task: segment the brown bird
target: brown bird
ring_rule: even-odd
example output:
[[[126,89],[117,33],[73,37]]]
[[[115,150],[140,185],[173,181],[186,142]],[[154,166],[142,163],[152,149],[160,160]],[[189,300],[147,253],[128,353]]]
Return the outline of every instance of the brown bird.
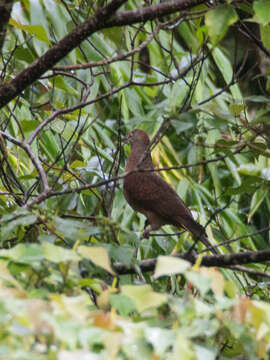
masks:
[[[146,227],[142,237],[149,238],[150,232],[157,229],[166,224],[173,225],[187,230],[192,234],[214,253],[218,254],[217,249],[211,249],[211,245],[207,238],[205,230],[200,224],[195,221],[189,209],[171,186],[160,177],[157,172],[136,171],[125,177],[123,188],[125,197],[130,206],[135,210],[145,215],[150,226]],[[147,169],[154,169],[154,167],[149,147],[150,143],[150,139],[144,131],[138,129],[130,132],[126,139],[131,146],[131,151],[126,163],[126,172],[130,172],[136,169],[146,170]]]

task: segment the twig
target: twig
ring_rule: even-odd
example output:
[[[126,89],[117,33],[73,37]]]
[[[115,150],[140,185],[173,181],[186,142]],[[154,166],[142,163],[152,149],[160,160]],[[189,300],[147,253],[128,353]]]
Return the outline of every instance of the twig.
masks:
[[[54,66],[53,69],[59,71],[64,71],[82,69],[86,69],[95,67],[100,66],[108,65],[112,63],[117,61],[121,61],[139,52],[149,44],[152,40],[158,33],[160,30],[161,26],[159,24],[156,28],[154,33],[150,34],[150,36],[138,46],[135,48],[123,54],[120,54],[114,57],[109,58],[101,61],[94,61],[83,64],[70,65],[62,66]]]
[[[35,157],[33,153],[29,144],[24,141],[20,141],[3,131],[0,131],[0,135],[7,139],[9,141],[20,147],[25,150],[25,151],[36,168],[40,176],[42,183],[43,187],[44,195],[48,194],[50,190],[48,183],[46,174],[38,158]]]

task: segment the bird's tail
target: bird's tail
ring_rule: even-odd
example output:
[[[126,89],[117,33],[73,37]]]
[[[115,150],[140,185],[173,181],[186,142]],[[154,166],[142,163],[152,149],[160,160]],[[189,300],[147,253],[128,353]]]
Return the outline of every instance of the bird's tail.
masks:
[[[217,249],[212,247],[211,243],[209,241],[206,233],[204,228],[203,227],[204,232],[198,237],[196,235],[196,238],[204,244],[212,253],[216,255],[220,253],[218,251]]]
[[[196,240],[200,241],[214,254],[219,254],[218,250],[215,247],[214,249],[208,239],[207,235],[205,231],[205,228],[198,223],[193,219],[191,218],[185,219],[185,224],[183,224],[184,220],[182,216],[181,221],[181,226],[193,234],[196,239]]]

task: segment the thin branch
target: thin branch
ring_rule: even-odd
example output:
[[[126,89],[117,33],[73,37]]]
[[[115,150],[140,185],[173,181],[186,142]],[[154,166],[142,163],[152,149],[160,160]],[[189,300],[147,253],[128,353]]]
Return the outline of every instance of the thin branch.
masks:
[[[91,35],[99,30],[116,26],[131,25],[139,22],[143,22],[174,13],[178,11],[185,10],[205,2],[205,0],[176,0],[146,7],[133,11],[119,12],[118,14],[112,15],[128,0],[113,0],[105,7],[98,10],[92,18],[79,25],[71,32],[50,49],[42,56],[25,69],[11,81],[0,86],[0,109],[4,106],[11,100],[18,95],[41,76],[81,43]],[[109,20],[113,16],[112,22]]]
[[[115,182],[121,180],[126,177],[129,176],[135,172],[156,172],[165,171],[177,169],[182,169],[189,168],[197,166],[205,165],[213,162],[222,161],[230,155],[225,155],[223,156],[219,156],[213,159],[205,160],[196,163],[170,167],[166,168],[147,169],[143,169],[137,168],[127,173],[124,173],[116,177],[101,181],[99,181],[93,184],[89,184],[79,187],[71,189],[66,189],[60,192],[53,192],[51,191],[46,194],[41,194],[27,206],[30,207],[43,201],[50,197],[57,196],[61,196],[66,194],[77,193],[81,192],[81,191],[93,188],[102,187],[100,186],[106,185],[111,182]],[[233,155],[241,152],[241,151],[246,145],[245,144],[231,154]]]
[[[270,273],[258,270],[251,268],[246,267],[246,266],[237,265],[235,266],[231,266],[227,268],[234,271],[238,271],[246,273],[252,275],[261,276],[265,277],[270,278]]]
[[[252,233],[247,234],[230,240],[227,240],[223,242],[221,242],[217,245],[215,245],[211,246],[211,249],[218,248],[221,246],[230,244],[231,243],[241,240],[245,238],[246,238],[262,233],[270,230],[270,226],[268,226]],[[210,249],[204,249],[199,253],[203,253],[209,250]]]
[[[84,40],[96,31],[103,29],[106,22],[127,0],[112,0],[106,7],[100,8],[92,18],[84,22],[78,26],[43,55],[35,61],[12,80],[10,82],[3,84],[0,88],[0,109],[11,100],[18,95],[47,71],[52,68],[55,64],[66,56],[69,52],[75,48]]]
[[[110,18],[106,23],[104,27],[107,28],[115,26],[121,26],[134,24],[140,22],[144,22],[155,19],[161,17],[169,15],[176,12],[186,10],[192,7],[207,2],[204,0],[174,0],[176,1],[171,1],[159,3],[159,4],[141,8],[137,10],[131,11],[119,12],[115,15]]]
[[[99,96],[94,99],[85,102],[85,96],[83,101],[71,107],[67,108],[59,109],[54,112],[37,127],[32,133],[27,142],[30,145],[41,130],[54,120],[58,116],[73,112],[74,111],[80,109],[84,107],[100,101],[117,93],[121,91],[130,86],[153,86],[157,85],[170,83],[170,82],[179,80],[184,78],[191,68],[204,59],[205,58],[200,58],[196,57],[186,69],[180,74],[179,74],[177,78],[166,80],[162,82],[156,83],[141,83],[133,81],[130,81],[106,93]]]
[[[152,40],[158,33],[160,30],[161,26],[158,25],[154,33],[150,34],[150,36],[138,46],[135,48],[123,54],[120,54],[114,57],[106,59],[107,60],[98,61],[94,61],[83,64],[70,65],[62,66],[54,66],[53,69],[59,71],[75,70],[80,69],[86,69],[95,67],[100,66],[108,65],[114,62],[124,60],[133,55],[139,52],[149,44]]]
[[[113,90],[101,95],[94,99],[93,100],[85,101],[80,102],[80,103],[68,108],[65,108],[57,110],[50,116],[39,125],[32,133],[27,142],[30,145],[41,130],[51,122],[57,117],[60,115],[66,114],[76,110],[81,109],[81,108],[99,101],[104,99],[124,89],[129,86],[130,86],[130,82],[125,84]]]
[[[40,176],[42,182],[44,194],[45,196],[48,192],[49,194],[50,189],[48,183],[46,174],[38,158],[35,157],[33,153],[29,144],[28,144],[24,141],[22,142],[16,139],[10,135],[3,131],[0,131],[0,135],[7,139],[9,141],[20,147],[25,150],[25,151],[36,168]]]

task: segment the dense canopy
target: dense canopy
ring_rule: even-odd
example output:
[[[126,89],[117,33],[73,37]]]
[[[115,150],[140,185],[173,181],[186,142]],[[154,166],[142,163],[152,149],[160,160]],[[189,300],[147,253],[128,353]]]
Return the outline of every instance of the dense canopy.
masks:
[[[270,348],[269,262],[270,174],[270,95],[270,4],[268,0],[207,1],[201,0],[142,1],[136,0],[17,0],[3,0],[0,5],[0,316],[0,358],[7,359],[200,359],[268,359]],[[195,244],[191,234],[168,225],[151,233],[149,239],[141,239],[146,217],[130,208],[124,197],[122,187],[129,147],[122,142],[124,136],[135,128],[145,130],[151,139],[151,151],[156,170],[177,192],[188,206],[197,222],[204,226],[210,243],[218,249],[220,256],[213,255],[199,242]]]

